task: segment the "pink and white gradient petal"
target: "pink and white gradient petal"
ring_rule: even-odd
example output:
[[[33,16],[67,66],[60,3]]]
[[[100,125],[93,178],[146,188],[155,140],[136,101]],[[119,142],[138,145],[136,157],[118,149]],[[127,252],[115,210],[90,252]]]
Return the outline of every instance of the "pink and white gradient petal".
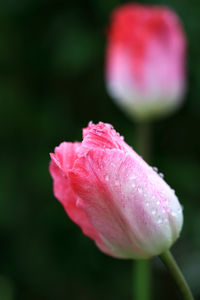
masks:
[[[178,237],[172,236],[168,214],[164,207],[162,197],[157,191],[161,188],[167,192],[167,197],[173,201],[177,201],[172,191],[162,180],[154,180],[153,177],[159,177],[147,164],[145,171],[143,161],[140,162],[129,154],[124,153],[120,150],[90,150],[86,156],[80,158],[76,161],[73,169],[69,174],[72,187],[76,194],[80,196],[82,200],[82,209],[86,212],[89,217],[91,222],[100,234],[105,243],[120,257],[133,258],[147,258],[160,253],[169,248],[173,239]],[[145,199],[154,196],[155,198],[150,208],[146,206]],[[161,207],[156,211],[158,200]],[[150,184],[148,177],[149,173],[152,178]],[[148,195],[144,195],[146,188],[148,191]],[[153,209],[155,210],[155,215],[152,215]],[[158,188],[157,184],[161,184]],[[147,184],[151,186],[146,187]]]
[[[183,100],[186,88],[186,38],[182,26],[178,17],[174,12],[166,7],[143,5],[133,3],[122,5],[115,9],[111,15],[110,25],[107,32],[106,65],[106,82],[109,94],[128,114],[140,120],[147,119],[153,119],[165,115],[178,108]]]

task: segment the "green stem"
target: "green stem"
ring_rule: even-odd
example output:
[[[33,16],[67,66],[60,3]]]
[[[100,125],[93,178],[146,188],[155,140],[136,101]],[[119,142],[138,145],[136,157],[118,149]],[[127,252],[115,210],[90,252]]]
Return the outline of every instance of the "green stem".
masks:
[[[166,251],[166,252],[160,255],[160,258],[163,262],[167,268],[169,272],[175,281],[182,295],[182,299],[187,300],[194,300],[194,299],[191,292],[189,287],[184,277],[175,260],[170,252],[171,251]]]
[[[143,158],[146,162],[150,163],[151,157],[150,159],[151,154],[152,140],[151,142],[152,136],[151,127],[149,123],[143,122],[139,123],[138,122],[137,135],[137,151]]]
[[[148,260],[136,260],[135,262],[134,260],[133,279],[134,284],[133,299],[136,300],[150,300],[151,298],[151,283],[152,279],[151,274],[151,268],[150,261]],[[151,129],[148,123],[147,123],[142,122],[138,124],[137,133],[138,133],[137,140],[138,141],[137,146],[137,152],[142,156],[144,160],[149,162],[150,158],[151,146]]]
[[[151,274],[150,261],[148,260],[138,260],[134,262],[134,279],[133,277],[134,283],[133,300],[148,300],[152,297],[150,297],[151,293]]]

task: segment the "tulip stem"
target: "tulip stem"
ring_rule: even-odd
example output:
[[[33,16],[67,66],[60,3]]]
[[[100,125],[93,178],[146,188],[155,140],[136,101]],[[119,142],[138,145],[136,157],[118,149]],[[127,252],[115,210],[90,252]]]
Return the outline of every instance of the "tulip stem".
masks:
[[[151,276],[150,261],[148,260],[136,260],[134,266],[134,279],[133,277],[134,283],[133,300],[148,300],[152,297],[150,297],[151,291]]]
[[[160,255],[160,258],[167,268],[169,272],[175,281],[182,295],[182,299],[187,300],[194,300],[190,289],[184,277],[175,260],[170,252],[171,251],[167,251]]]
[[[150,300],[151,298],[151,283],[152,285],[151,268],[150,261],[148,260],[136,260],[134,264],[134,270],[133,274],[134,278],[134,284],[133,299],[136,300]],[[145,122],[141,122],[137,124],[137,149],[138,153],[142,156],[144,160],[148,162],[150,161],[151,143],[151,125]]]
[[[137,136],[138,134],[137,141],[138,139],[137,147],[137,151],[143,158],[146,162],[150,163],[151,150],[152,142],[151,140],[152,138],[151,124],[144,122],[140,122],[139,124],[138,122]]]

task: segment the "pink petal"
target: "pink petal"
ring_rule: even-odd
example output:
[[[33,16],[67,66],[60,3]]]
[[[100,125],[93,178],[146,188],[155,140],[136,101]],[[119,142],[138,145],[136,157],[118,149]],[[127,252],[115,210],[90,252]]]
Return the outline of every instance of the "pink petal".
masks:
[[[126,151],[131,150],[131,148],[123,141],[123,137],[119,135],[119,133],[115,131],[115,130],[111,124],[100,122],[97,124],[93,124],[91,121],[88,126],[88,127],[83,129],[83,141],[79,152],[80,156],[82,153],[84,156],[87,151],[95,148],[96,149],[120,149]]]
[[[53,188],[55,197],[61,202],[70,218],[78,225],[80,226],[84,234],[93,239],[97,243],[98,243],[101,248],[104,252],[109,254],[110,252],[106,245],[102,241],[97,231],[92,225],[89,220],[86,214],[80,207],[78,204],[81,200],[74,192],[71,187],[69,181],[68,172],[72,167],[76,159],[78,150],[80,146],[80,143],[69,143],[65,142],[60,144],[60,146],[55,148],[55,154],[51,154],[52,161],[50,163],[50,168],[49,166],[50,173],[53,179]]]
[[[87,214],[92,225],[96,228],[105,244],[109,247],[113,255],[129,258],[146,258],[160,253],[167,249],[177,235],[172,236],[171,224],[169,220],[163,197],[159,191],[164,191],[169,199],[176,202],[175,206],[179,205],[176,198],[169,187],[143,160],[133,153],[132,155],[125,153],[120,150],[91,150],[86,155],[76,160],[73,170],[69,174],[73,191],[82,199],[80,206]],[[146,199],[151,200],[150,209],[145,206]],[[153,216],[152,211],[155,207],[158,208]],[[163,222],[158,225],[160,218]],[[156,206],[158,200],[160,205]],[[151,197],[155,197],[154,202]],[[177,229],[179,234],[180,228]],[[163,221],[167,218],[167,222]]]

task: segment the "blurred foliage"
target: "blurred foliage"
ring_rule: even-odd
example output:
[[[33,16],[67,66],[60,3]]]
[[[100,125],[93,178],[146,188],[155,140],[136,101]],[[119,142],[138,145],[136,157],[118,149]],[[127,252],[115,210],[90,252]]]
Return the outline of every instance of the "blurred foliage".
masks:
[[[89,300],[112,299],[131,299],[131,262],[113,259],[99,252],[91,240],[83,236],[79,228],[69,220],[60,204],[55,199],[52,192],[52,184],[48,169],[50,151],[63,140],[72,141],[81,139],[81,130],[91,119],[95,122],[102,121],[112,123],[131,145],[135,145],[136,127],[115,105],[108,96],[105,88],[104,73],[105,30],[111,10],[124,1],[113,0],[58,1],[46,0],[9,0],[0,2],[0,96],[1,106],[0,115],[1,161],[0,184],[0,300],[22,300],[85,299]],[[158,0],[153,2],[169,6],[180,14],[188,39],[188,91],[185,103],[181,110],[169,118],[153,124],[153,136],[154,144],[152,162],[165,174],[165,178],[176,191],[184,207],[185,223],[181,237],[173,248],[174,253],[194,292],[196,299],[200,299],[200,204],[199,200],[200,190],[200,152],[199,129],[200,107],[200,60],[198,40],[200,33],[200,2],[192,0]],[[157,259],[153,259],[153,299],[178,299],[174,287],[162,266]],[[141,3],[152,3],[151,1],[141,1]]]

